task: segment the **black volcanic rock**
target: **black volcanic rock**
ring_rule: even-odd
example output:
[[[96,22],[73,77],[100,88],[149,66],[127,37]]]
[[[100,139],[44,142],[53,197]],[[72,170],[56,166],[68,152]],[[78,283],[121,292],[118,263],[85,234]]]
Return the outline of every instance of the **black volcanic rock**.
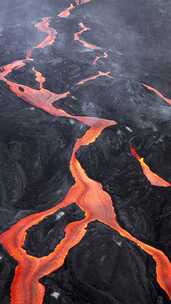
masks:
[[[0,194],[1,202],[0,211],[3,219],[0,224],[2,230],[6,228],[10,224],[31,211],[43,209],[53,205],[57,200],[61,200],[73,182],[72,176],[69,171],[69,162],[74,144],[76,139],[86,129],[74,121],[61,118],[54,118],[49,115],[30,107],[25,106],[19,99],[12,94],[8,93],[7,102],[4,96],[1,96],[1,115],[0,126],[1,130],[0,139],[0,161],[1,165],[0,182]],[[6,87],[2,92],[7,92]]]
[[[167,239],[169,226],[168,213],[170,209],[170,198],[171,188],[153,187],[144,175],[140,166],[136,159],[130,154],[130,143],[142,148],[138,150],[145,156],[150,155],[150,149],[147,150],[149,139],[149,134],[143,134],[143,141],[141,136],[129,135],[127,129],[117,126],[112,129],[106,129],[94,144],[81,148],[78,154],[78,157],[90,177],[100,182],[113,199],[113,204],[119,220],[125,228],[142,240],[162,249],[164,248],[166,253],[170,258],[170,242],[165,243],[164,247],[159,243],[164,243],[160,239]],[[151,131],[150,138],[151,138],[150,145],[155,148],[155,136],[153,136]],[[158,157],[156,155],[162,155],[162,151],[159,149],[155,149],[154,157]],[[158,174],[162,177],[162,169],[159,173],[160,167],[159,161],[155,163],[158,168]],[[167,168],[167,173],[164,177],[169,175],[169,168]],[[163,146],[169,142],[163,142]],[[150,162],[149,165],[153,168]],[[166,213],[162,210],[167,210]]]
[[[169,303],[164,297],[159,295],[159,288],[155,281],[155,266],[152,259],[131,243],[122,238],[116,233],[104,225],[97,222],[90,224],[86,235],[79,245],[72,249],[63,267],[58,271],[43,279],[43,283],[48,287],[46,296],[45,303],[53,303],[54,292],[59,293],[59,303],[62,303],[63,293],[70,299],[71,303],[81,304],[97,303],[101,304],[106,303],[112,304],[129,303]]]
[[[30,255],[41,257],[46,256],[52,252],[60,241],[65,237],[65,232],[64,230],[65,226],[72,222],[80,220],[84,218],[84,214],[80,208],[76,204],[72,204],[65,208],[60,209],[59,211],[48,217],[39,224],[33,227],[28,230],[28,234],[25,241],[25,247],[27,251]]]
[[[153,187],[143,174],[140,164],[130,153],[130,146],[135,146],[139,154],[156,174],[171,182],[171,106],[142,85],[152,85],[169,98],[171,93],[170,66],[171,62],[170,49],[171,2],[167,0],[119,0],[93,0],[86,4],[78,6],[68,18],[60,18],[56,15],[75,1],[67,0],[6,0],[0,2],[0,66],[25,58],[27,52],[31,47],[34,61],[30,60],[21,68],[13,70],[6,78],[10,80],[39,90],[39,86],[35,79],[34,66],[46,79],[44,86],[47,90],[56,93],[71,92],[70,96],[53,104],[73,115],[94,116],[114,120],[119,124],[103,131],[97,140],[88,146],[82,147],[77,153],[77,157],[89,177],[101,183],[105,191],[110,194],[119,224],[141,240],[161,250],[171,259],[171,209],[170,204],[171,188]],[[74,182],[69,167],[70,160],[74,145],[87,129],[85,125],[79,123],[72,119],[54,117],[30,105],[10,91],[6,84],[0,78],[0,232],[4,232],[19,220],[29,214],[48,209],[62,200]],[[46,288],[44,304],[166,304],[170,303],[166,294],[157,283],[155,261],[134,244],[125,239],[113,230],[98,221],[89,224],[85,236],[78,245],[71,249],[63,265],[60,269],[41,279]],[[24,247],[29,254],[38,257],[47,256],[65,236],[65,228],[69,223],[83,219],[86,214],[72,201],[70,206],[60,210],[29,229],[25,241]],[[10,288],[17,264],[1,245],[0,250],[0,303],[10,304]],[[53,44],[43,49],[34,48],[41,41],[46,37],[45,33],[38,32],[34,25],[44,17],[50,17],[50,26],[57,31],[57,38]],[[79,22],[84,23],[90,30],[82,34],[82,38],[91,43],[97,45],[97,50],[87,49],[74,40],[74,34],[80,30]],[[80,81],[97,74],[99,71],[111,71],[111,77],[100,77],[81,86],[76,84]],[[108,52],[108,59],[101,58],[96,65],[92,64],[96,56]]]

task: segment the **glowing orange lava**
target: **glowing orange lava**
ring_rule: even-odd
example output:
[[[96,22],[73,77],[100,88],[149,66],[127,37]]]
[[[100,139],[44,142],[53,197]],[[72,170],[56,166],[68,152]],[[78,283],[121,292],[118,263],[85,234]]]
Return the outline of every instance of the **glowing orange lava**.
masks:
[[[33,68],[37,81],[40,85],[40,89],[34,89],[30,87],[13,82],[5,78],[12,71],[25,65],[25,60],[19,60],[0,68],[0,80],[6,83],[9,89],[21,99],[27,103],[54,116],[74,119],[90,127],[82,137],[77,139],[72,154],[70,162],[70,170],[75,182],[61,202],[57,202],[55,206],[47,210],[30,215],[20,220],[6,231],[0,235],[0,242],[11,256],[17,261],[14,278],[11,287],[11,304],[42,304],[44,299],[45,291],[45,287],[40,283],[40,279],[58,269],[62,266],[68,253],[71,248],[79,243],[85,235],[88,224],[93,221],[97,220],[112,228],[122,236],[131,241],[147,253],[152,256],[156,264],[156,268],[157,280],[159,284],[171,299],[171,263],[165,254],[161,251],[139,240],[120,226],[117,220],[112,200],[108,193],[104,191],[101,184],[89,178],[76,157],[77,152],[81,146],[88,145],[94,142],[100,135],[105,128],[116,125],[115,121],[95,117],[79,116],[72,115],[54,105],[55,102],[70,95],[69,91],[58,94],[45,89],[43,85],[46,79],[40,72]],[[65,229],[65,236],[63,239],[49,255],[40,258],[32,256],[24,249],[24,245],[28,229],[37,224],[52,214],[65,207],[73,203],[74,201],[85,213],[84,219],[68,224]],[[42,48],[55,42],[56,35],[56,31],[49,27],[49,17],[43,19],[36,26],[39,30],[49,35],[35,48]],[[132,155],[139,161],[146,176],[152,184],[158,185],[166,187],[168,183],[152,172],[137,153],[135,149],[131,148]],[[83,85],[87,82],[102,76],[111,77],[111,72],[99,72],[95,75],[80,81],[76,85]],[[81,23],[82,30],[76,34],[75,38],[86,47],[95,48],[97,47],[82,41],[79,36],[88,29]],[[76,0],[74,5],[80,5],[90,2],[90,0]],[[70,13],[72,6],[70,6],[70,10],[61,13],[63,17],[68,17]],[[25,57],[30,60],[31,55]]]
[[[32,69],[35,74],[36,80],[39,84],[40,86],[40,90],[43,89],[43,85],[46,80],[44,76],[42,75],[43,74],[38,71],[33,67],[33,69]]]
[[[95,65],[96,65],[99,60],[104,58],[104,59],[108,58],[108,56],[107,52],[104,52],[104,54],[100,56],[96,56],[96,58],[94,59],[92,64]]]
[[[23,60],[17,60],[9,64],[5,65],[1,67],[0,68],[0,80],[1,80],[9,74],[14,70],[18,69],[24,66],[25,66],[26,62],[26,59],[21,59]]]
[[[63,11],[58,14],[57,16],[63,18],[64,18],[68,17],[71,13],[76,7],[77,6],[75,6],[71,3],[69,7]]]
[[[84,79],[78,82],[77,85],[83,85],[88,82],[94,80],[95,80],[100,77],[105,77],[112,78],[111,72],[104,72],[98,71],[97,74],[94,75]]]
[[[144,162],[144,158],[140,157],[137,152],[135,148],[133,147],[131,147],[131,154],[138,160],[140,164],[144,174],[152,185],[162,187],[170,187],[171,185],[171,183],[166,181],[151,170],[148,165]]]
[[[144,87],[150,91],[154,93],[164,101],[170,105],[171,105],[171,99],[170,99],[166,97],[156,89],[148,85],[144,84]]]
[[[34,47],[36,48],[46,48],[44,47],[52,45],[55,41],[57,35],[57,31],[54,28],[50,27],[49,23],[51,18],[50,17],[46,17],[44,18],[40,21],[40,22],[35,25],[35,26],[40,32],[44,32],[48,34],[47,35],[43,40],[43,41],[39,43],[39,44]]]
[[[80,0],[75,0],[75,1],[74,5],[73,3],[70,4],[68,8],[65,9],[57,15],[58,17],[65,18],[69,17],[72,11],[78,7],[76,6],[78,6],[89,3],[91,0],[86,0],[78,1]]]
[[[75,33],[74,36],[74,40],[78,42],[84,46],[86,48],[91,49],[95,50],[93,49],[98,49],[98,47],[96,45],[92,44],[89,43],[82,39],[81,40],[81,35],[85,32],[90,30],[90,28],[86,27],[82,22],[80,23],[79,24],[79,25],[81,29],[80,31]]]

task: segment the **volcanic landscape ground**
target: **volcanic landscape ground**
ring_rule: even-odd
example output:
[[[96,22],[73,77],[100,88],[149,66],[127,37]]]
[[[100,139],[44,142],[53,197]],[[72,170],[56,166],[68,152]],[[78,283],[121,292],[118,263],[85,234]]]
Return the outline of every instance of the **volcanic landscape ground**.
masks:
[[[167,0],[45,0],[7,0],[0,3],[0,303],[5,304],[165,304],[171,303],[171,109],[171,59],[170,50],[171,2]]]

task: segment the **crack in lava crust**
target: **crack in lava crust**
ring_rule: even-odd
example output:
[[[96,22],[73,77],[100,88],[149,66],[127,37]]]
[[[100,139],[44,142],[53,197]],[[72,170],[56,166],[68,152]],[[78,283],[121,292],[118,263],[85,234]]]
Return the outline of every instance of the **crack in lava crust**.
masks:
[[[43,88],[43,84],[46,80],[42,74],[34,69],[36,80],[40,85],[40,89],[38,90],[9,81],[5,77],[15,69],[20,68],[25,65],[25,60],[19,60],[3,67],[0,71],[0,79],[6,83],[10,90],[20,98],[31,105],[48,113],[51,115],[59,117],[72,118],[89,126],[89,128],[81,138],[77,139],[72,154],[70,162],[70,170],[75,181],[74,185],[70,188],[63,201],[59,202],[53,207],[47,210],[30,215],[20,220],[6,231],[0,235],[0,242],[11,256],[16,260],[18,264],[16,268],[14,278],[11,287],[11,304],[42,304],[44,299],[45,291],[45,287],[40,283],[40,279],[61,267],[70,249],[74,246],[78,244],[85,235],[88,224],[93,221],[97,220],[112,228],[125,238],[131,241],[147,253],[152,256],[156,264],[156,270],[157,280],[159,284],[165,291],[171,299],[171,263],[165,254],[161,251],[139,240],[124,229],[118,223],[111,198],[108,193],[104,191],[101,184],[89,178],[76,157],[77,152],[81,146],[93,143],[100,135],[105,128],[116,125],[115,121],[93,117],[71,115],[53,105],[54,102],[69,95],[70,91],[59,94],[55,93]],[[73,203],[74,202],[85,212],[85,216],[82,220],[68,224],[65,229],[65,236],[63,239],[49,255],[40,258],[29,255],[25,249],[23,248],[28,229],[34,225],[38,224],[48,216]],[[49,27],[49,17],[45,17],[41,22],[36,25],[39,30],[47,32],[48,36],[36,47],[43,48],[55,42],[56,31]],[[99,72],[94,76],[81,81],[76,85],[81,85],[90,80],[94,80],[100,76],[104,76],[111,77],[109,73]],[[78,5],[90,2],[90,0],[83,0],[74,2]],[[136,150],[132,150],[133,156],[140,160]],[[68,16],[71,11],[62,15]],[[30,60],[31,53],[26,59]]]

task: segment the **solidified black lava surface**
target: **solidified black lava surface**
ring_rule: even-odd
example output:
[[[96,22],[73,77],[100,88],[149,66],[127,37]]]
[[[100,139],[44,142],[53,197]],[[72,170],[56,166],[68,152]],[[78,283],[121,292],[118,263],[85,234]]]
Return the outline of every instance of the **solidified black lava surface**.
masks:
[[[70,5],[70,0],[7,0],[0,3],[0,66],[25,58],[27,50],[42,40],[45,34],[38,32],[34,25],[45,16],[51,16],[50,25],[59,33],[54,44],[43,49],[33,49],[34,62],[30,61],[26,66],[15,70],[6,77],[10,80],[37,89],[39,84],[34,79],[33,66],[47,78],[43,87],[53,92],[60,93],[70,90],[71,95],[54,104],[72,115],[96,116],[117,121],[119,125],[105,129],[96,141],[88,146],[81,148],[77,153],[77,157],[89,177],[101,183],[103,187],[110,195],[120,224],[139,239],[161,250],[171,259],[171,188],[156,187],[151,185],[143,173],[140,164],[130,153],[130,145],[135,146],[139,154],[143,156],[146,162],[156,174],[171,182],[171,106],[142,86],[145,83],[155,87],[167,96],[171,96],[171,84],[170,75],[171,57],[170,53],[171,43],[170,29],[171,25],[171,1],[165,0],[93,0],[89,3],[78,7],[69,18],[57,18],[57,14]],[[26,103],[10,91],[0,79],[0,232],[4,232],[13,224],[27,215],[50,208],[62,200],[74,182],[69,168],[69,164],[74,145],[87,129],[86,126],[72,119],[54,117]],[[46,286],[45,304],[170,304],[168,297],[157,282],[155,264],[152,258],[131,242],[125,239],[102,223],[96,221],[88,225],[86,234],[79,244],[70,250],[63,267],[40,280]],[[33,256],[40,257],[48,255],[64,237],[66,227],[70,222],[78,221],[84,217],[84,212],[72,201],[70,206],[62,209],[35,226],[29,229],[24,246],[27,252]],[[10,304],[10,288],[17,264],[1,245],[0,250],[0,303]],[[80,30],[78,25],[81,21],[92,30],[84,34],[84,39],[100,47],[102,51],[108,51],[109,58],[99,60],[97,66],[91,65],[96,54],[73,41],[73,34]],[[75,84],[82,80],[100,71],[111,71],[112,78],[98,78],[80,87]]]

